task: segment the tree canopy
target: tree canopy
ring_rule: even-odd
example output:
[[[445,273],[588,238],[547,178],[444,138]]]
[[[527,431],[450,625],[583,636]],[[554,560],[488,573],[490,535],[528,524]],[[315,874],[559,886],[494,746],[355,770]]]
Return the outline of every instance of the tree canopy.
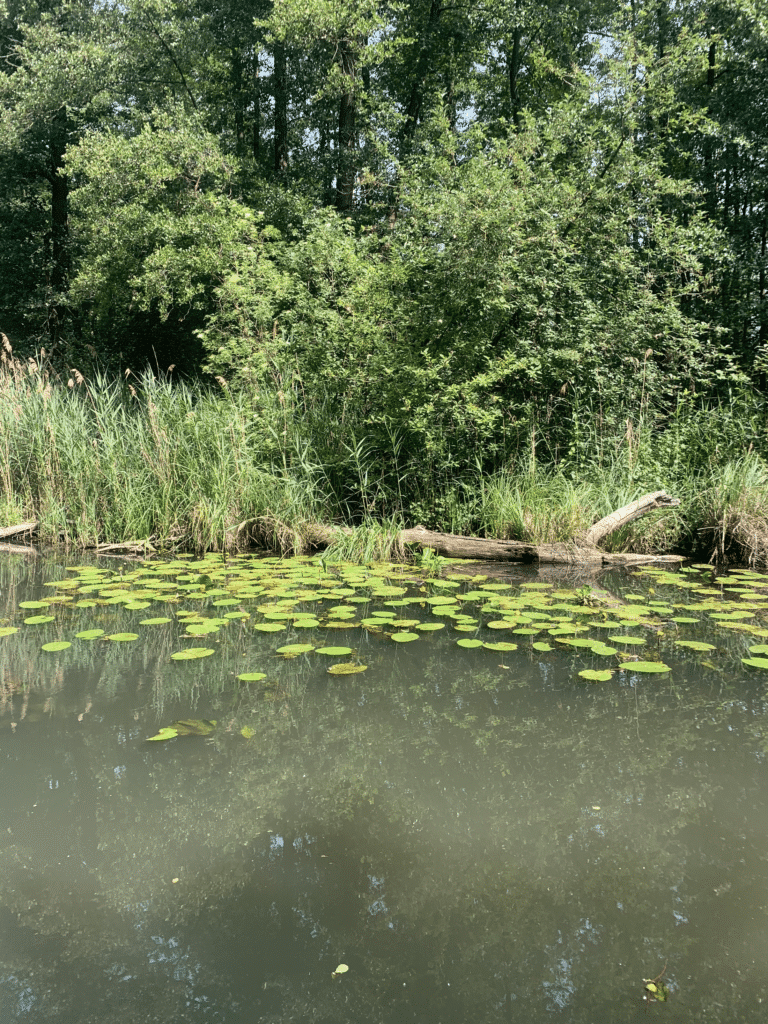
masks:
[[[459,466],[499,467],[537,429],[545,458],[557,461],[573,444],[573,423],[586,411],[615,426],[651,401],[662,426],[689,397],[712,402],[735,389],[762,389],[768,364],[768,117],[768,20],[756,0],[704,0],[694,3],[511,0],[468,8],[427,0],[412,3],[340,0],[126,0],[122,2],[4,0],[0,5],[0,225],[0,328],[22,355],[43,345],[62,365],[155,368],[213,374],[288,404],[308,422],[323,419],[323,462],[331,469],[343,445],[390,451],[390,473],[399,473],[392,445],[412,454],[409,472],[455,474]]]

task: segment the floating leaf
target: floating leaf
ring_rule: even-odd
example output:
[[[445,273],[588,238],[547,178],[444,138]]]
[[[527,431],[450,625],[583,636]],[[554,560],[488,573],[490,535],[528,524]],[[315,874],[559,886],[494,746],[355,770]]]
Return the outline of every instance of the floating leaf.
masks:
[[[612,643],[622,643],[626,645],[643,645],[647,642],[644,638],[635,636],[612,634],[610,638]]]
[[[350,968],[345,964],[340,964],[332,974],[332,977],[335,978],[338,976],[348,972]]]
[[[241,727],[240,734],[246,739],[251,739],[255,734],[255,730],[248,726]]]
[[[610,680],[613,675],[613,670],[598,670],[586,669],[578,672],[579,677],[589,681],[596,682],[606,681]]]
[[[340,656],[352,654],[352,649],[344,646],[328,646],[326,647],[317,648],[315,653],[331,656]]]
[[[19,631],[19,627],[7,626],[2,626],[0,629],[0,637],[12,635]]]
[[[391,634],[391,639],[399,643],[407,643],[419,639],[419,635],[417,633],[409,632],[402,632],[398,633]]]
[[[483,641],[477,639],[463,638],[456,641],[457,645],[464,648],[475,648],[483,646]]]
[[[533,649],[540,652],[550,652],[554,649],[548,642],[539,641],[532,644]]]
[[[294,643],[278,648],[276,653],[293,657],[301,654],[310,652],[314,650],[314,645],[308,644]]]
[[[173,727],[165,727],[160,729],[156,735],[147,738],[147,741],[163,741],[178,737],[178,732]]]
[[[254,682],[266,678],[266,673],[258,672],[248,672],[246,673],[242,673],[237,676],[238,680],[246,682]]]
[[[768,644],[758,644],[750,647],[748,652],[752,655],[757,655],[768,654]]]
[[[768,659],[756,657],[757,658],[743,658],[741,663],[749,667],[761,669],[765,670],[768,669]]]
[[[439,622],[423,622],[416,625],[416,629],[427,632],[440,630],[445,628],[445,623]]]
[[[483,644],[486,649],[501,652],[513,651],[518,649],[518,645],[513,643],[505,642],[498,642],[490,643],[487,642]]]
[[[189,649],[172,654],[171,658],[178,661],[187,660],[193,660],[203,658],[214,654],[216,650],[208,648],[189,648]]]
[[[254,625],[254,630],[262,632],[275,632],[284,630],[287,627],[281,623],[266,622],[268,623],[258,623]]]
[[[118,633],[107,635],[105,638],[109,640],[121,642],[134,641],[139,639],[139,634],[124,632],[122,633]]]
[[[696,651],[702,652],[716,650],[715,646],[711,644],[699,641],[689,641],[684,640],[675,642],[676,646],[687,648]]]
[[[658,674],[671,671],[670,667],[661,662],[639,661],[630,661],[622,664],[621,669],[623,670],[651,674]]]
[[[62,651],[72,646],[71,642],[65,641],[55,641],[57,642],[52,642],[42,645],[42,650],[50,652]]]
[[[86,630],[77,633],[75,638],[89,640],[96,639],[103,636],[105,632],[103,629],[96,628],[92,629]]]
[[[367,670],[367,666],[349,663],[340,663],[332,666],[327,669],[327,673],[335,675],[348,675],[360,673]]]
[[[45,615],[37,615],[35,616],[31,616],[24,619],[25,624],[30,625],[34,625],[54,621],[55,616]]]
[[[46,608],[50,604],[50,600],[28,600],[19,602],[19,608],[26,609],[31,609]]]

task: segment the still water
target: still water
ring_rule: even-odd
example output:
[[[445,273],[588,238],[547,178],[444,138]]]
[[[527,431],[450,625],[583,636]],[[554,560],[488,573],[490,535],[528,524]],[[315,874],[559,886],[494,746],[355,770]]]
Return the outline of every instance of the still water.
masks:
[[[768,637],[768,577],[745,573],[600,573],[585,581],[517,569],[503,578],[390,571],[328,566],[317,561],[177,560],[166,565],[0,556],[0,1021],[165,1024],[525,1022],[761,1022],[768,1020],[768,670],[760,665]],[[149,737],[183,719],[203,733],[154,742]],[[666,1002],[643,999],[648,979],[666,985]],[[588,682],[577,673],[609,669],[608,681]],[[192,647],[213,652],[188,660],[171,657]],[[367,666],[354,674],[332,675],[333,665]]]

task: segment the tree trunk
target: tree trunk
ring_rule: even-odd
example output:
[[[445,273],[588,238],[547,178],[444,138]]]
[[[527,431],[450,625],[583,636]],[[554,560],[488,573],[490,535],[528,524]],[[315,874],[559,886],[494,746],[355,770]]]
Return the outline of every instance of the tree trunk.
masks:
[[[339,48],[339,57],[341,69],[346,83],[346,91],[340,96],[338,126],[338,159],[336,201],[336,208],[340,211],[352,211],[354,201],[356,133],[355,128],[356,104],[356,65],[354,52],[350,43],[344,39]]]
[[[414,71],[411,77],[412,84],[405,112],[406,117],[401,136],[401,156],[405,154],[413,137],[419,120],[423,100],[424,86],[432,54],[432,37],[438,25],[443,6],[442,0],[431,0],[430,12],[421,47]]]
[[[275,110],[274,145],[274,169],[277,175],[283,175],[287,171],[289,155],[288,143],[287,86],[287,61],[284,43],[275,42],[273,52],[274,62],[273,83]]]
[[[513,120],[516,130],[520,130],[520,103],[518,91],[518,81],[520,66],[520,60],[522,33],[522,26],[516,26],[513,32],[512,47],[507,49],[507,67],[511,107]]]
[[[66,106],[62,105],[53,117],[50,139],[51,224],[51,253],[52,257],[51,276],[51,287],[58,296],[67,288],[68,275],[68,178],[64,170],[64,157],[66,152],[68,119]]]

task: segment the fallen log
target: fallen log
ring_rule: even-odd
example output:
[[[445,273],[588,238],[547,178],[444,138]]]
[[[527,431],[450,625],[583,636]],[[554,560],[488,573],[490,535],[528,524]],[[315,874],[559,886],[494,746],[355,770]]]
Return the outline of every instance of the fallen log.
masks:
[[[0,528],[0,539],[5,539],[27,533],[33,533],[37,531],[39,524],[36,520],[11,526]]]
[[[679,506],[680,500],[667,495],[663,490],[646,495],[601,519],[582,535],[568,542],[548,544],[534,544],[523,542],[459,536],[432,531],[420,526],[397,533],[396,543],[403,547],[412,545],[422,549],[431,549],[440,556],[481,561],[511,561],[558,565],[607,565],[640,564],[651,562],[679,563],[684,558],[676,555],[622,554],[606,553],[597,548],[597,543],[618,529],[644,514],[658,509]],[[337,534],[345,532],[341,527],[316,526],[306,539],[315,547],[327,547]]]

